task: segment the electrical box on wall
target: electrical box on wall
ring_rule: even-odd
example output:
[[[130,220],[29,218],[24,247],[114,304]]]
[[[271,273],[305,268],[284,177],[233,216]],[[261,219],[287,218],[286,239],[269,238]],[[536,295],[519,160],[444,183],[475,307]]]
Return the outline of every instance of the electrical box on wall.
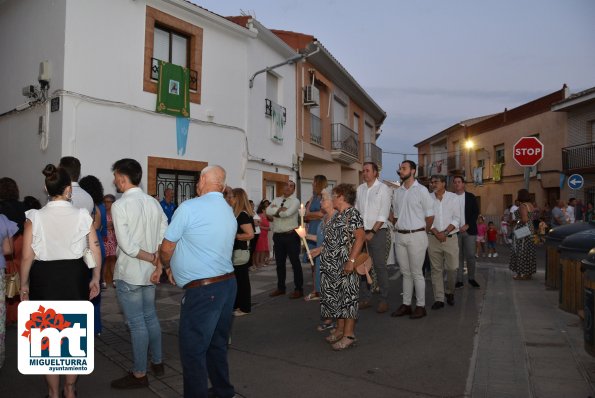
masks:
[[[60,110],[60,97],[54,97],[56,98],[52,98],[50,104],[50,108],[51,112],[55,112]]]

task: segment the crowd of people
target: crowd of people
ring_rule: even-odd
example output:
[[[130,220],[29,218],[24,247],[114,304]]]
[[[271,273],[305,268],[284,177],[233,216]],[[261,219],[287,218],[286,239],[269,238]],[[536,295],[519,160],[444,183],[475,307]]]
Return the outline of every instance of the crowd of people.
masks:
[[[110,383],[116,390],[148,386],[148,369],[156,376],[164,375],[161,329],[155,306],[156,285],[167,280],[185,290],[180,305],[179,343],[186,397],[232,397],[235,391],[228,374],[227,347],[233,317],[241,317],[252,313],[250,271],[267,265],[272,248],[278,284],[268,296],[319,302],[321,320],[317,327],[335,352],[355,346],[359,311],[374,307],[378,314],[389,312],[389,276],[387,262],[392,246],[402,275],[403,300],[390,316],[417,319],[427,317],[424,266],[428,262],[433,294],[432,311],[455,305],[455,290],[465,287],[481,288],[476,279],[476,260],[478,256],[497,257],[497,239],[511,246],[510,268],[516,280],[527,280],[536,272],[535,236],[549,228],[542,210],[537,209],[527,190],[519,189],[516,202],[502,217],[499,227],[481,217],[475,196],[466,190],[464,176],[453,176],[453,190],[448,192],[446,175],[432,175],[429,190],[416,179],[416,163],[407,159],[399,165],[400,187],[394,190],[379,180],[379,167],[371,161],[363,164],[361,185],[340,184],[329,190],[326,176],[315,176],[305,210],[295,195],[296,184],[289,179],[278,197],[261,201],[255,210],[244,189],[228,187],[224,168],[211,165],[202,170],[196,189],[197,196],[176,205],[174,189],[166,188],[161,202],[141,190],[142,166],[134,159],[120,159],[112,165],[115,189],[122,196],[106,195],[100,180],[91,174],[79,180],[81,168],[79,159],[64,156],[57,166],[49,164],[42,170],[48,200],[45,206],[29,196],[21,203],[16,182],[8,177],[0,178],[0,239],[4,256],[0,256],[0,269],[17,265],[21,278],[20,300],[91,300],[95,308],[95,334],[101,334],[101,291],[113,287],[131,336],[133,366],[126,375]],[[561,200],[551,211],[551,226],[593,218],[593,205],[570,199],[567,207]],[[305,295],[301,256],[303,238],[298,234],[300,214],[307,223],[306,240],[312,257],[313,291]],[[0,367],[4,360],[4,316],[8,322],[16,322],[16,302],[5,301],[3,277],[0,283]],[[76,397],[76,375],[66,375],[61,391],[59,375],[47,375],[48,397]],[[363,251],[372,259],[371,276],[359,273]],[[289,293],[286,284],[286,262],[289,258],[293,274],[293,289]],[[88,247],[98,266],[90,269],[82,258]]]

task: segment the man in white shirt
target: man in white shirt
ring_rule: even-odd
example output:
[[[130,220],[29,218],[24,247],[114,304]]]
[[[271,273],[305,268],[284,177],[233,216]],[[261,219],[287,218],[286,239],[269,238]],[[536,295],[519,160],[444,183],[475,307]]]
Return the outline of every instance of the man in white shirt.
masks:
[[[390,233],[387,228],[387,223],[389,215],[392,197],[392,190],[378,179],[379,169],[374,162],[364,162],[362,174],[364,182],[357,189],[357,193],[355,207],[361,214],[364,221],[365,237],[369,253],[372,258],[380,291],[380,301],[377,308],[377,313],[383,313],[388,311],[388,273],[386,261],[388,255],[387,250],[389,246],[386,241],[390,238]],[[370,308],[371,291],[365,279],[362,279],[360,287],[360,298],[359,309]]]
[[[112,388],[123,389],[137,388],[149,386],[146,373],[148,350],[152,351],[151,367],[154,374],[158,376],[163,375],[161,331],[155,308],[155,291],[162,269],[158,254],[167,226],[167,218],[158,201],[145,193],[139,187],[142,176],[142,168],[135,159],[121,159],[112,166],[115,187],[123,194],[112,206],[111,212],[118,245],[116,266],[114,274],[118,299],[131,333],[133,360],[133,369],[129,374],[111,382]]]
[[[568,205],[566,209],[566,213],[568,221],[568,223],[575,223],[576,219],[575,215],[576,199],[571,197],[568,201]]]
[[[288,298],[295,299],[303,297],[303,273],[299,256],[301,247],[300,239],[294,229],[298,227],[298,211],[300,207],[300,203],[298,199],[293,196],[295,189],[295,182],[289,180],[285,186],[283,191],[283,195],[275,198],[271,204],[266,210],[266,215],[273,218],[273,237],[277,276],[277,288],[268,296],[273,297],[284,295],[286,291],[286,261],[288,256],[293,269],[295,290]]]
[[[65,156],[60,159],[59,167],[65,169],[71,178],[72,193],[71,202],[74,207],[85,209],[91,214],[92,214],[95,207],[93,200],[89,194],[79,186],[78,181],[80,177],[81,165],[80,161],[76,158],[71,156]]]
[[[432,175],[431,180],[433,191],[430,195],[434,204],[434,219],[432,227],[429,233],[429,243],[428,251],[432,268],[431,272],[433,291],[435,300],[431,308],[435,310],[443,308],[445,296],[449,305],[454,305],[454,295],[459,256],[458,235],[458,229],[460,225],[460,201],[456,194],[446,191],[446,175]],[[445,295],[444,278],[444,272],[446,268],[448,284]]]
[[[417,319],[426,316],[425,303],[425,280],[422,270],[428,243],[428,236],[426,232],[430,230],[434,220],[433,203],[427,188],[419,183],[415,178],[416,164],[410,160],[406,160],[401,163],[399,170],[402,185],[394,191],[392,202],[395,222],[397,231],[396,235],[397,259],[400,265],[403,278],[403,304],[390,315],[396,317],[407,315],[412,319]],[[412,311],[411,303],[414,289],[417,302],[415,310]]]

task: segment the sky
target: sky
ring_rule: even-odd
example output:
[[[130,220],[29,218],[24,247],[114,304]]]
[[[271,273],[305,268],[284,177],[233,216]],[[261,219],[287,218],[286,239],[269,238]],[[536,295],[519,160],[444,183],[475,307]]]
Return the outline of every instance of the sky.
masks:
[[[417,161],[415,144],[461,121],[510,109],[560,89],[566,83],[573,94],[595,86],[595,0],[370,0],[365,2],[352,0],[192,0],[197,4],[223,16],[250,14],[268,28],[294,31],[314,35],[349,72],[387,114],[377,145],[383,149],[382,179],[398,180],[396,169],[405,158]]]

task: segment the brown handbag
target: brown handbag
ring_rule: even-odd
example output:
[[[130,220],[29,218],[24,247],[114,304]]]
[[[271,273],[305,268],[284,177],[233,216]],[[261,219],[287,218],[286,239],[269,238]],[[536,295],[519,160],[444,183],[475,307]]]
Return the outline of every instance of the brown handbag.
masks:
[[[19,295],[20,287],[20,278],[18,272],[14,271],[15,272],[8,272],[8,268],[5,274],[5,279],[6,283],[5,287],[6,297],[11,299]]]
[[[359,253],[355,259],[354,268],[355,272],[360,275],[366,275],[367,282],[370,284],[372,283],[371,275],[370,277],[369,272],[372,267],[372,260],[368,253],[367,241],[366,244],[366,252]],[[351,217],[347,217],[346,226],[348,226],[350,218]],[[351,238],[346,234],[349,242]]]
[[[370,284],[372,283],[372,279],[369,273],[373,265],[371,256],[367,252],[361,252],[355,259],[355,271],[360,275],[366,275],[367,282]],[[366,241],[366,251],[368,250],[367,243]]]

